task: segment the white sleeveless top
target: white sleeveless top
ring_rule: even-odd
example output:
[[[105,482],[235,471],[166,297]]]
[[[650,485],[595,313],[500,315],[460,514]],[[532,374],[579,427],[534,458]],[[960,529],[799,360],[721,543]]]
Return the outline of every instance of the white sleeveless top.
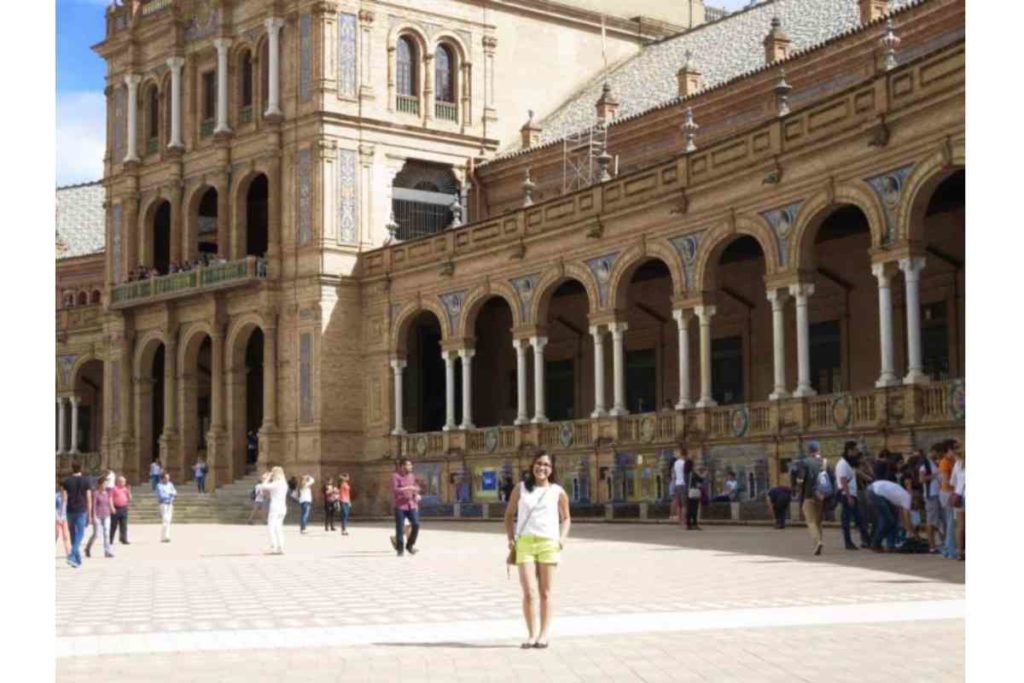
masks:
[[[535,486],[533,492],[528,492],[524,483],[520,483],[520,494],[517,511],[517,536],[534,536],[556,540],[560,538],[558,508],[560,497],[564,490],[557,484],[550,484],[546,487]]]

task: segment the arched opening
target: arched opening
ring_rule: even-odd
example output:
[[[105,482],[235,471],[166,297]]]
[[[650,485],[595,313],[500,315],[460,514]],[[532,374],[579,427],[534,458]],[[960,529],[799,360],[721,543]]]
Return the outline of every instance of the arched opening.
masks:
[[[396,54],[396,80],[397,94],[402,97],[418,98],[419,92],[417,74],[418,68],[417,49],[412,39],[406,35],[398,38]]]
[[[152,266],[161,274],[167,274],[170,260],[171,240],[171,207],[169,202],[163,200],[156,209],[153,215],[152,232]]]
[[[155,83],[148,87],[145,98],[146,106],[146,153],[153,153],[157,151],[160,131],[160,113],[161,109],[159,89]]]
[[[232,480],[255,469],[258,461],[258,436],[263,423],[264,391],[264,335],[261,329],[252,324],[234,337],[227,375],[229,428],[231,437],[231,463],[227,477]]]
[[[77,296],[77,302],[76,302],[78,306],[83,306],[88,304],[88,295],[85,291],[80,291]]]
[[[188,468],[195,460],[198,455],[206,455],[207,447],[206,439],[210,428],[211,414],[211,358],[212,342],[208,335],[202,334],[190,339],[185,349],[181,380],[184,399],[182,421],[183,448],[185,459],[186,472],[191,472]]]
[[[215,255],[217,251],[218,203],[218,194],[216,189],[211,187],[204,192],[198,204],[196,220],[197,232],[197,253]]]
[[[441,431],[446,419],[445,390],[446,385],[445,366],[441,353],[442,330],[439,319],[431,311],[421,311],[410,324],[406,340],[407,362],[405,381],[403,413],[408,416],[409,423],[408,430],[413,432]],[[454,385],[457,391],[456,410],[461,412],[461,369]],[[456,423],[461,422],[461,415],[456,414]]]
[[[397,236],[401,241],[437,233],[451,225],[453,220],[452,204],[460,199],[460,186],[450,166],[410,159],[395,177],[392,192],[393,204],[392,208],[395,221],[398,225]]]
[[[245,213],[246,219],[246,254],[261,257],[265,256],[268,246],[269,228],[268,221],[269,217],[268,206],[268,180],[264,174],[258,174],[250,183],[246,195]]]
[[[673,398],[678,396],[678,347],[671,307],[672,277],[668,266],[659,259],[650,259],[639,265],[628,282],[626,292],[626,319],[628,326],[624,342],[626,394],[626,408],[633,413],[651,412],[665,406],[671,409],[674,404]],[[612,377],[610,365],[606,370],[605,377]]]
[[[78,369],[74,383],[74,394],[78,399],[77,434],[72,435],[72,440],[69,447],[74,448],[83,453],[100,453],[102,440],[103,370],[103,361],[93,359],[86,362]]]
[[[245,352],[245,429],[247,435],[258,433],[263,424],[264,354],[264,336],[262,330],[256,329],[250,336],[246,345]],[[257,464],[252,449],[247,449],[246,463],[247,469]]]
[[[73,292],[65,292],[62,297],[63,307],[68,308],[75,306],[75,296]]]
[[[555,288],[548,302],[546,315],[543,322],[547,329],[548,341],[544,354],[545,396],[546,417],[551,421],[575,419],[589,414],[587,406],[593,403],[593,382],[588,380],[591,376],[593,363],[592,344],[588,343],[588,297],[584,285],[575,279],[566,279]]]
[[[150,461],[160,455],[159,440],[164,428],[165,407],[164,402],[164,391],[165,347],[162,342],[151,342],[143,352],[140,364],[141,370],[138,387],[138,401],[136,413],[139,427],[138,438],[139,457],[138,470],[140,480],[144,480],[148,475]]]
[[[98,290],[93,290],[90,303],[95,304],[99,304],[101,301],[101,292]]]
[[[740,403],[770,394],[772,378],[772,340],[770,307],[765,296],[764,281],[766,266],[764,251],[757,239],[748,235],[738,235],[726,245],[715,262],[716,314],[712,317],[711,370],[712,398],[720,405]],[[690,367],[700,367],[699,363]]]
[[[254,68],[253,59],[251,51],[246,49],[240,54],[238,71],[239,75],[239,93],[240,123],[245,124],[252,122],[252,107],[254,100]]]
[[[447,45],[441,44],[437,47],[435,59],[435,116],[440,120],[458,121],[458,111],[456,93],[456,79],[457,65],[453,50]]]
[[[475,354],[472,362],[473,378],[473,404],[472,417],[475,424],[480,427],[513,424],[516,418],[517,400],[516,356],[512,341],[513,314],[509,304],[503,297],[495,296],[487,300],[480,308],[474,324]]]
[[[935,381],[964,376],[965,352],[964,348],[965,228],[965,169],[958,169],[938,183],[928,199],[923,219],[926,267],[922,273],[921,290],[921,335],[922,361],[925,374]]]
[[[852,205],[842,205],[828,212],[815,232],[813,243],[814,293],[809,300],[809,347],[811,388],[820,395],[849,390],[869,389],[873,386],[879,371],[879,328],[876,280],[871,271],[869,254],[871,239],[869,222],[862,210]],[[794,383],[797,374],[795,340],[791,345],[792,361],[786,365]],[[857,345],[850,344],[851,332],[856,333]]]

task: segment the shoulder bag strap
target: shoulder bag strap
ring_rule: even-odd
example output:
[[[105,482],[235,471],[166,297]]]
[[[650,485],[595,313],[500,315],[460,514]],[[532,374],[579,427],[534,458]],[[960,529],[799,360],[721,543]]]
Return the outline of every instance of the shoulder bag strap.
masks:
[[[516,539],[520,536],[522,530],[526,525],[536,508],[540,506],[549,491],[550,491],[551,487],[550,485],[543,493],[534,506],[529,510],[527,515],[521,523],[517,523]]]

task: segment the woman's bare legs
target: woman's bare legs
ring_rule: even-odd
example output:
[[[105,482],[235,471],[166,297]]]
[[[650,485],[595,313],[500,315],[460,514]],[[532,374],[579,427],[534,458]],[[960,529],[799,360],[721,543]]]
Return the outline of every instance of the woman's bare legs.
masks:
[[[554,615],[553,596],[553,586],[557,565],[553,564],[537,564],[538,586],[540,601],[541,630],[537,642],[547,643],[549,628]]]
[[[956,510],[956,537],[960,560],[965,557],[965,508],[960,508]]]
[[[529,636],[529,642],[535,642],[536,625],[536,617],[534,607],[534,600],[538,593],[535,563],[531,562],[518,565],[518,570],[523,596],[523,614],[527,625]]]
[[[70,554],[70,548],[67,524],[65,520],[56,522],[55,541],[59,538],[63,538],[63,543],[65,550],[65,555]]]

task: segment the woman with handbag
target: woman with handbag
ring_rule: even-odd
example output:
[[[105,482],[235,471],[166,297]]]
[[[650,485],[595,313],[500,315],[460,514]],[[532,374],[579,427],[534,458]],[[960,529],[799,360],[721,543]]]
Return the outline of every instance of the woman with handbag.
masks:
[[[326,481],[323,492],[324,496],[324,517],[325,531],[335,531],[334,521],[336,514],[340,511],[339,494],[333,478]]]
[[[549,646],[548,634],[553,617],[553,582],[557,565],[571,526],[568,496],[562,487],[557,484],[551,456],[542,450],[534,458],[526,478],[512,492],[504,519],[510,554],[507,563],[517,565],[523,597],[523,612],[530,638],[520,647],[543,649]],[[540,628],[537,632],[534,603],[539,596]]]
[[[686,462],[687,470],[686,478],[687,484],[686,521],[686,528],[689,530],[701,530],[698,524],[698,517],[701,501],[702,491],[701,487],[704,482],[703,476],[697,472],[692,460],[687,458]]]

